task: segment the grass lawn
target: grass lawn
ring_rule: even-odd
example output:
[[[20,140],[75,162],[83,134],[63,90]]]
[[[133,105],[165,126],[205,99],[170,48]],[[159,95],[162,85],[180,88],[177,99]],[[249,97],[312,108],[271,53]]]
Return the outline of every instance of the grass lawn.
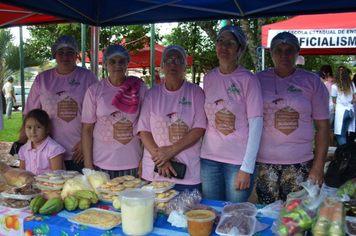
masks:
[[[6,119],[4,114],[3,116],[4,124],[4,130],[0,130],[0,141],[5,142],[13,142],[18,140],[19,136],[19,131],[21,127],[22,123],[22,112],[15,112],[17,113],[12,113],[12,115],[13,119]]]

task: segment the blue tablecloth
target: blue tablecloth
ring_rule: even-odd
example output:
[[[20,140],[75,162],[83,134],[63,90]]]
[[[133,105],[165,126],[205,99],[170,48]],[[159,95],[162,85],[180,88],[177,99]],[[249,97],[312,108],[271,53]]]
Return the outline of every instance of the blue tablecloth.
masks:
[[[81,210],[70,212],[63,210],[57,214],[49,216],[45,215],[39,215],[31,216],[24,220],[24,235],[34,235],[63,236],[82,236],[86,235],[91,236],[117,236],[125,235],[122,230],[122,227],[117,227],[107,231],[72,223],[67,220],[68,217],[78,213]],[[189,236],[187,228],[179,228],[172,226],[167,221],[167,216],[163,213],[158,213],[157,218],[155,222],[153,231],[150,235],[156,236],[160,235],[169,236]],[[269,228],[274,220],[266,217],[256,217],[260,222],[268,224],[268,228],[260,232],[258,232],[254,235],[263,235],[270,236],[274,235]],[[220,212],[226,203],[227,202],[202,199],[201,203],[211,206]],[[95,207],[105,208],[110,206],[110,204],[100,202],[100,203],[94,206]],[[212,235],[217,235],[214,226]]]

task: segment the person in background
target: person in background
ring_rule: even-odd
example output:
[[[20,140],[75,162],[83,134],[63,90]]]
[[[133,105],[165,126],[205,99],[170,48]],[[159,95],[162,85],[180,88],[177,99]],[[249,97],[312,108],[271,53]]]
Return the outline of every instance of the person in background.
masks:
[[[318,77],[319,75],[319,77],[321,80],[322,81],[325,83],[327,75],[326,76],[323,72],[319,71],[316,71],[315,73]]]
[[[356,142],[356,128],[355,129],[355,131],[351,132],[349,138],[349,142]],[[354,109],[355,121],[355,127],[356,127],[356,103],[352,104],[354,105]],[[353,76],[353,80],[352,78],[353,83],[355,86],[356,88],[356,72]]]
[[[89,88],[85,96],[83,108],[82,123],[82,136],[84,159],[84,164],[86,168],[105,172],[109,174],[111,179],[122,176],[127,175],[137,176],[138,166],[142,156],[142,142],[136,134],[137,126],[141,105],[147,90],[147,87],[141,78],[126,75],[130,59],[129,52],[121,45],[115,44],[109,46],[105,51],[103,55],[103,64],[108,71],[109,76]]]
[[[19,155],[20,164],[19,168],[29,171],[36,175],[44,174],[44,173],[56,170],[64,169],[63,156],[64,152],[65,154],[66,149],[57,142],[50,137],[51,129],[50,120],[48,114],[43,110],[39,109],[35,109],[28,112],[24,117],[22,127],[25,131],[26,135],[31,142],[28,142],[20,148]]]
[[[41,109],[47,112],[51,121],[52,131],[52,138],[62,145],[66,150],[63,156],[64,162],[67,170],[75,170],[81,172],[84,166],[81,139],[81,121],[83,101],[85,93],[90,86],[98,82],[97,78],[92,71],[76,66],[76,62],[78,51],[77,43],[73,37],[65,35],[58,38],[51,47],[52,57],[56,60],[57,64],[55,68],[42,72],[37,75],[29,93],[24,112],[26,115],[30,110],[37,109]],[[17,143],[26,143],[28,139],[23,128]]]
[[[334,105],[334,104],[331,97],[331,87],[334,82],[333,73],[332,67],[329,65],[322,65],[319,70],[320,71],[326,76],[324,83],[328,90],[329,94],[329,101],[330,123],[330,146],[334,146],[335,135],[334,134],[334,127],[335,113],[333,109]]]
[[[274,64],[274,68],[267,69],[257,74],[262,89],[264,112],[264,123],[260,147],[257,157],[258,167],[258,174],[255,185],[258,202],[262,204],[269,204],[279,200],[286,201],[288,193],[302,190],[300,183],[312,178],[314,184],[322,185],[323,181],[324,167],[329,141],[329,94],[324,84],[316,74],[294,67],[301,47],[298,40],[293,34],[286,32],[277,34],[272,40],[270,51]],[[313,151],[313,141],[315,137],[315,155]],[[317,130],[314,130],[313,121]]]
[[[161,78],[160,77],[159,73],[156,69],[155,71],[155,85],[157,85],[163,82]]]
[[[331,87],[333,83],[333,71],[331,66],[329,65],[322,65],[319,70],[321,72],[325,75],[326,75],[326,77],[324,83],[326,86],[330,94],[331,90]]]
[[[5,96],[6,100],[6,113],[5,118],[8,119],[12,119],[11,115],[12,113],[13,104],[16,103],[15,93],[14,92],[14,88],[12,84],[14,80],[12,76],[7,77],[7,81],[4,85],[2,91]]]
[[[4,128],[3,119],[3,115],[1,115],[0,118],[0,130],[3,130]],[[3,95],[2,96],[2,91],[0,91],[0,111],[3,112],[2,101],[2,99],[1,99]]]
[[[353,104],[356,103],[356,91],[354,83],[351,80],[350,75],[351,71],[347,68],[343,66],[339,66],[336,70],[334,80],[335,82],[332,86],[331,91],[331,95],[334,105],[333,109],[335,113],[335,123],[334,132],[339,146],[347,143],[347,131],[354,132],[355,130],[355,121],[354,108]]]
[[[163,69],[165,77],[165,82],[153,87],[148,91],[143,104],[138,126],[138,133],[144,145],[144,153],[142,163],[142,177],[149,181],[167,181],[176,183],[174,189],[178,191],[182,191],[186,189],[192,190],[196,188],[200,189],[201,184],[200,167],[200,150],[201,144],[200,139],[204,134],[206,126],[206,117],[204,111],[204,94],[202,89],[196,85],[186,81],[184,74],[187,67],[187,56],[185,51],[182,47],[175,45],[169,45],[163,52],[161,62],[161,68]],[[186,164],[186,172],[183,179],[175,178],[176,172],[170,163],[171,160]],[[155,164],[158,168],[158,173],[154,172]]]
[[[246,37],[242,29],[231,25],[225,25],[219,32],[215,43],[217,56],[219,60],[219,66],[206,74],[203,80],[203,87],[206,97],[204,106],[208,121],[207,129],[203,139],[201,154],[202,188],[204,198],[225,201],[246,202],[251,194],[257,173],[256,166],[256,157],[259,146],[263,122],[263,111],[262,96],[260,84],[256,76],[238,64],[238,61],[245,50],[247,45]]]

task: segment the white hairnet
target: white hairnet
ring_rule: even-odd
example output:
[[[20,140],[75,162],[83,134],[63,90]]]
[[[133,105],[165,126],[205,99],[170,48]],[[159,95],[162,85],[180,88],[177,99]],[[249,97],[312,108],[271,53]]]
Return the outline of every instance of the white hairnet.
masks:
[[[68,35],[64,35],[57,38],[57,39],[54,43],[51,48],[52,58],[55,59],[55,55],[57,51],[58,50],[64,47],[68,47],[71,48],[76,51],[77,54],[78,52],[78,48],[76,40],[72,37]]]
[[[278,34],[272,39],[270,49],[271,55],[275,46],[279,44],[280,43],[288,43],[292,45],[296,48],[296,49],[299,54],[300,48],[299,42],[296,36],[288,32],[282,32]]]
[[[123,57],[127,61],[127,65],[129,63],[131,59],[130,58],[129,52],[122,46],[118,44],[114,44],[112,45],[111,45],[107,48],[106,49],[103,55],[102,62],[103,66],[107,67],[106,66],[107,61],[112,57],[117,55]]]
[[[165,57],[165,56],[169,51],[174,50],[178,51],[182,56],[183,62],[184,60],[184,65],[185,69],[183,70],[186,70],[187,66],[187,55],[185,49],[183,47],[176,45],[169,45],[169,46],[165,48],[162,54],[161,63],[161,68],[163,69],[164,62],[163,61]]]
[[[240,28],[235,26],[229,25],[227,25],[222,28],[221,28],[219,32],[216,40],[220,40],[219,39],[223,33],[227,32],[231,32],[236,38],[238,42],[239,46],[239,53],[238,51],[239,56],[238,56],[237,60],[239,60],[241,56],[246,49],[247,45],[247,42],[246,37],[244,31]]]

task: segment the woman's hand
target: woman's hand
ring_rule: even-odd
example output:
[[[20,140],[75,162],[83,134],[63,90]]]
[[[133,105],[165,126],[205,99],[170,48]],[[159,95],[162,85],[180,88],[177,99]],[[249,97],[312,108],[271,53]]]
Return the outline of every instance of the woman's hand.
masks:
[[[82,147],[81,141],[79,141],[73,148],[71,151],[75,153],[72,155],[72,159],[74,163],[78,163],[84,161],[84,159]]]
[[[158,174],[168,178],[171,178],[177,175],[176,171],[175,171],[170,162],[166,162],[162,167],[158,167]],[[174,176],[171,176],[170,171],[172,172]]]
[[[140,178],[142,178],[142,159],[141,159],[138,166],[138,173],[137,173]]]
[[[250,173],[245,172],[240,169],[237,174],[235,178],[235,190],[241,190],[248,189],[250,186]]]
[[[314,164],[311,169],[308,176],[308,179],[312,179],[314,185],[321,185],[323,184],[324,174],[324,166],[319,166],[315,164]]]
[[[167,162],[174,156],[173,152],[173,148],[171,144],[170,146],[164,146],[156,148],[153,148],[153,151],[154,149],[156,155],[152,155],[152,159],[155,165],[157,165],[157,167],[161,167]]]

